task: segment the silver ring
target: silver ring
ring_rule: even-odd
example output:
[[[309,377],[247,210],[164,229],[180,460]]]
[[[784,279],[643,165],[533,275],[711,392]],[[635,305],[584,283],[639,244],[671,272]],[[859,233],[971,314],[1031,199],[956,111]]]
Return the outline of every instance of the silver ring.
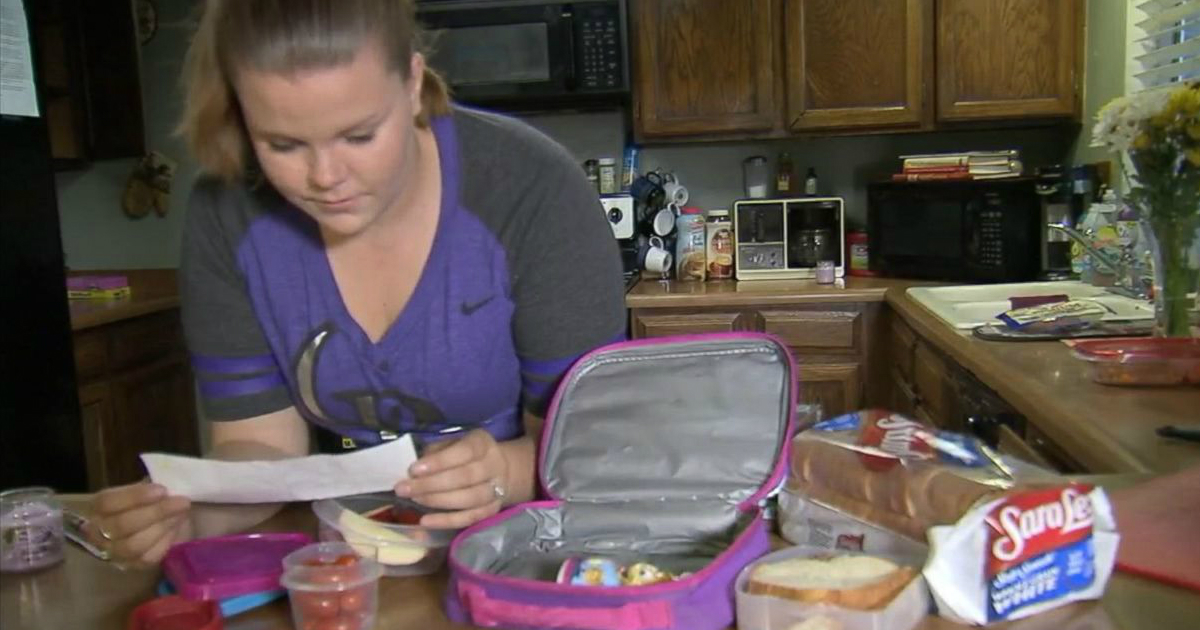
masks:
[[[507,495],[506,490],[497,482],[492,482],[492,491],[495,499],[502,501]]]

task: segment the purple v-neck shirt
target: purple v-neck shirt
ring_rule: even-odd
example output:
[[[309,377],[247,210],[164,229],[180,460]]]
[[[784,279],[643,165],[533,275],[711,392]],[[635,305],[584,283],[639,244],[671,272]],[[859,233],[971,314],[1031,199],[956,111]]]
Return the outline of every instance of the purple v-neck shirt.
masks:
[[[197,183],[189,205],[181,271],[185,328],[206,416],[214,420],[245,419],[295,405],[307,420],[361,444],[377,443],[385,435],[412,432],[429,439],[482,425],[500,441],[521,435],[521,407],[540,414],[560,375],[582,353],[623,336],[625,325],[620,264],[616,246],[595,194],[570,155],[560,146],[519,121],[488,113],[459,109],[432,122],[442,166],[442,198],[438,225],[428,261],[407,305],[377,343],[373,343],[345,309],[314,221],[265,186],[253,190],[203,179]]]

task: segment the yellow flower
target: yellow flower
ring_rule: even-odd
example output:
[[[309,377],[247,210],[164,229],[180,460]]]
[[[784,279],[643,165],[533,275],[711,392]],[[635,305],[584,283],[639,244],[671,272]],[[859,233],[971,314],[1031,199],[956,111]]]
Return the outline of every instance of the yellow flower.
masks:
[[[1144,132],[1138,134],[1133,143],[1133,148],[1137,150],[1144,150],[1150,147],[1151,141],[1150,136]]]
[[[1195,167],[1200,168],[1200,148],[1195,148],[1184,151],[1188,161]]]

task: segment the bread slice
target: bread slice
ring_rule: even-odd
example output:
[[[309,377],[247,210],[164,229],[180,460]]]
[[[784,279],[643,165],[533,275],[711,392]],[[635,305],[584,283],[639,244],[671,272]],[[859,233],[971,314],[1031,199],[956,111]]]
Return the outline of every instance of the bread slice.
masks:
[[[759,565],[753,570],[746,590],[753,595],[764,595],[807,603],[826,603],[850,609],[871,610],[886,606],[915,576],[915,569],[897,565],[885,559],[862,555],[846,555],[824,558],[809,558],[799,557]]]

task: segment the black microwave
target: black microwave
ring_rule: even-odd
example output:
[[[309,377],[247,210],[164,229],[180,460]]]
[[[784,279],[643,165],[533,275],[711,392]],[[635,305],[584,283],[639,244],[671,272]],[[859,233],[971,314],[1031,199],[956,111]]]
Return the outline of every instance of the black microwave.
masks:
[[[618,104],[630,93],[626,0],[591,0],[575,2],[550,2],[543,0],[423,0],[417,4],[417,17],[430,35],[430,65],[445,78],[456,101],[508,109],[540,109],[579,104]]]
[[[1040,272],[1041,203],[1033,177],[992,180],[909,182],[883,182],[868,185],[868,227],[870,268],[881,275],[917,279],[971,282],[1021,282],[1035,279]]]

